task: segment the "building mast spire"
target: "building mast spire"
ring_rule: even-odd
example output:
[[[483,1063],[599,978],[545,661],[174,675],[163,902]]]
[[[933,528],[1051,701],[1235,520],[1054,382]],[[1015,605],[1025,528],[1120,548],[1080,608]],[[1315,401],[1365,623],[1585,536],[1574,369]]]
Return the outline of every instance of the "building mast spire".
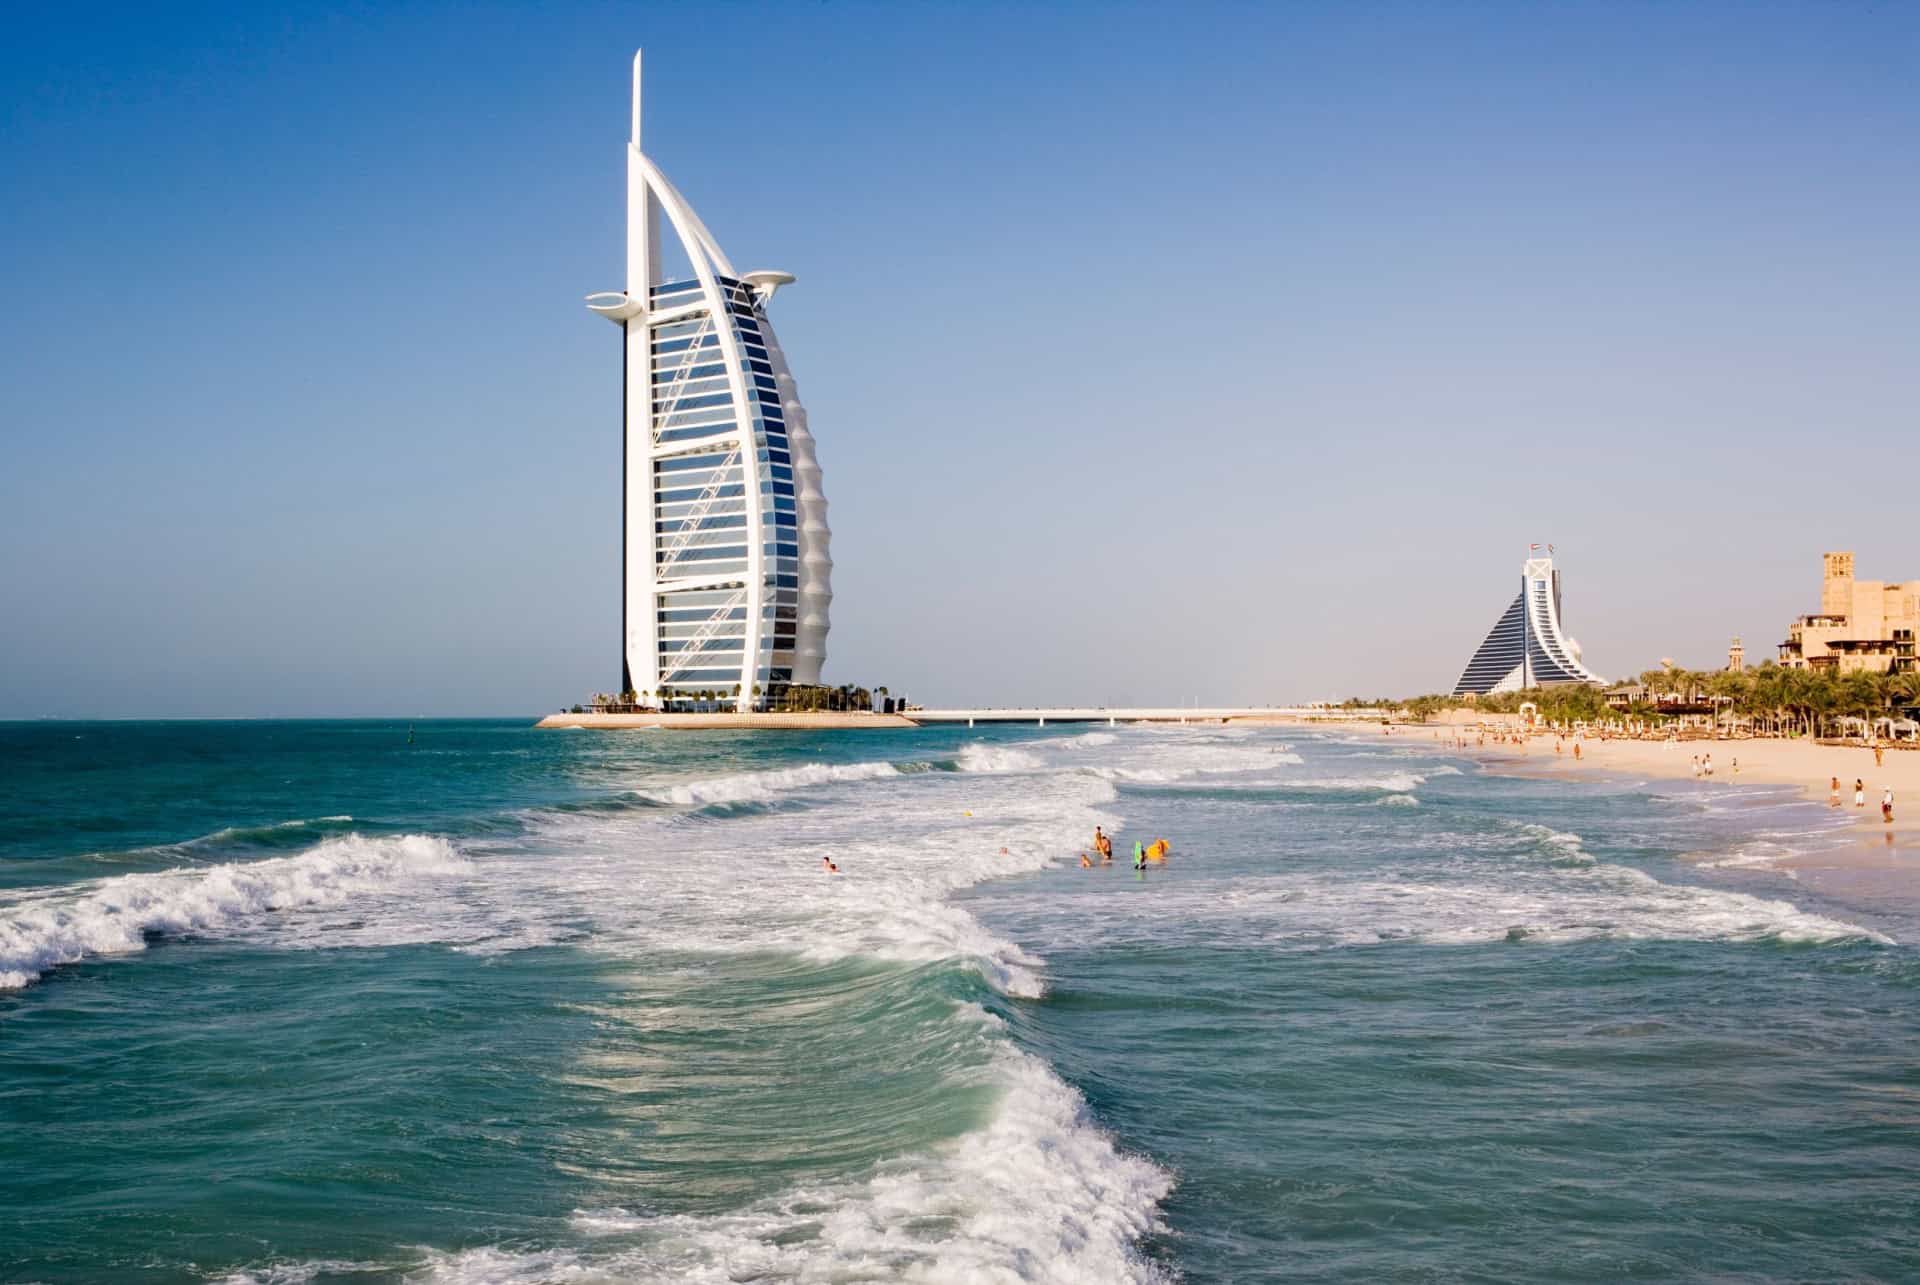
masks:
[[[641,143],[642,93],[642,66],[643,50],[636,50],[632,64],[631,122],[630,143],[635,150],[639,150]]]

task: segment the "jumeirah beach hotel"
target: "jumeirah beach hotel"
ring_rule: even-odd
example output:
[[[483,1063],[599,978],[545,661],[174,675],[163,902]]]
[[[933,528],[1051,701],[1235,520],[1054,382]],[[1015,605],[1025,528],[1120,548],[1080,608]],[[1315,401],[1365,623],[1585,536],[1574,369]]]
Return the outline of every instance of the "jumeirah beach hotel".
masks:
[[[666,707],[712,693],[741,713],[765,708],[790,685],[819,683],[831,602],[830,529],[814,446],[791,372],[768,319],[768,303],[794,276],[778,271],[738,272],[689,204],[641,149],[641,55],[632,66],[631,134],[627,154],[627,288],[587,296],[587,307],[622,327],[624,356],[623,691],[635,692],[641,705]]]
[[[1550,546],[1546,557],[1530,556],[1524,563],[1520,590],[1472,656],[1454,689],[1453,695],[1514,691],[1552,684],[1583,682],[1604,685],[1606,680],[1584,667],[1578,643],[1565,633],[1562,625],[1560,574],[1555,567]]]

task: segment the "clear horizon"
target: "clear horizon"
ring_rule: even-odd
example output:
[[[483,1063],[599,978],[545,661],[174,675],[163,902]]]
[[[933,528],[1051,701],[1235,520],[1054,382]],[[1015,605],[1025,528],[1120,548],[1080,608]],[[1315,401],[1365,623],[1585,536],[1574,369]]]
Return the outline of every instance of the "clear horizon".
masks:
[[[628,59],[647,48],[647,147],[742,267],[796,272],[772,310],[812,420],[832,510],[835,595],[826,682],[881,686],[932,704],[1259,705],[1447,690],[1511,594],[1530,541],[1558,546],[1568,627],[1602,675],[1719,664],[1734,633],[1757,664],[1819,598],[1821,552],[1854,549],[1861,579],[1920,578],[1920,549],[1899,490],[1920,397],[1916,336],[1920,11],[1791,5],[917,8],[299,6],[21,13],[0,62],[6,88],[1,335],[0,718],[518,716],[570,705],[618,682],[619,348],[581,297],[619,284]]]

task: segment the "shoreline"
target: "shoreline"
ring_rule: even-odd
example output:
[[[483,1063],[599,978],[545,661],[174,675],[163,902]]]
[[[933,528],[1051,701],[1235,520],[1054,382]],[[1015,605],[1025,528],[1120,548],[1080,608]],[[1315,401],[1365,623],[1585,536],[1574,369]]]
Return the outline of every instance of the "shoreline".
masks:
[[[1277,709],[1192,708],[1088,709],[1067,708],[926,710],[916,708],[905,713],[885,714],[866,711],[825,711],[782,713],[644,713],[559,712],[541,717],[534,726],[541,729],[794,730],[901,729],[941,726],[1088,726],[1149,723],[1207,725],[1241,724],[1246,725],[1330,723],[1346,725],[1375,723],[1378,716]]]
[[[1523,744],[1477,745],[1471,728],[1437,728],[1441,744],[1452,749],[1455,734],[1465,741],[1464,751],[1492,773],[1553,779],[1644,777],[1675,781],[1694,781],[1703,791],[1749,786],[1796,788],[1805,801],[1845,818],[1848,824],[1834,827],[1831,844],[1749,866],[1754,870],[1776,870],[1796,879],[1806,873],[1822,891],[1859,896],[1890,894],[1920,902],[1920,751],[1886,749],[1883,763],[1876,767],[1871,746],[1840,746],[1772,739],[1653,741],[1585,739],[1580,760],[1573,760],[1571,737],[1564,740],[1562,753],[1555,754],[1553,733],[1528,735]],[[1693,756],[1713,756],[1715,771],[1711,778],[1693,776]],[[1883,823],[1879,803],[1885,788],[1894,790],[1894,822]],[[1830,780],[1837,775],[1841,782],[1841,807],[1828,808]],[[1416,741],[1437,730],[1430,725],[1407,724],[1404,730]],[[1856,778],[1865,784],[1866,805],[1854,807],[1852,787]]]

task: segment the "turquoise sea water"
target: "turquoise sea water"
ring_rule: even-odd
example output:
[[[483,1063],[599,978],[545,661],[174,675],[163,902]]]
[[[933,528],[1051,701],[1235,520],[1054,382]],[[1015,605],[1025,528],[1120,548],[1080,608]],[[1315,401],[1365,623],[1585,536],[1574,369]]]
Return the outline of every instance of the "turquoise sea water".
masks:
[[[35,1281],[1153,1281],[1524,1279],[1910,1279],[1920,1276],[1920,925],[1908,907],[1837,902],[1786,877],[1768,858],[1833,840],[1826,810],[1730,783],[1572,782],[1493,775],[1416,737],[1191,727],[785,734],[544,733],[513,722],[394,723],[0,724],[0,1277]],[[1174,844],[1164,868],[1079,869],[1093,825]]]

